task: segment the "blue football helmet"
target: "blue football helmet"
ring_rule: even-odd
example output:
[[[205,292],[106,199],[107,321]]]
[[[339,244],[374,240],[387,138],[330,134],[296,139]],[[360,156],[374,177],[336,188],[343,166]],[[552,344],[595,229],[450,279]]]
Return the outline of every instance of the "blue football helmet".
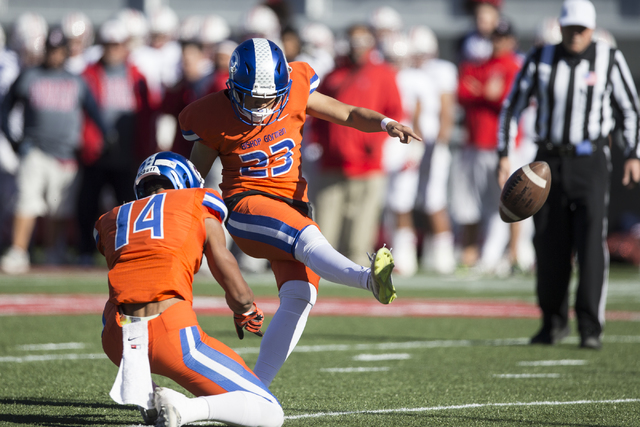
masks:
[[[265,126],[277,120],[288,102],[291,85],[290,74],[290,68],[282,50],[273,42],[263,38],[252,38],[238,45],[232,54],[229,64],[229,77],[227,84],[232,104],[237,117],[244,123],[255,126]],[[267,100],[271,99],[275,101],[266,108],[246,108],[246,97],[258,98]]]
[[[192,163],[182,155],[168,151],[164,151],[152,155],[145,160],[140,166],[135,179],[134,188],[136,198],[139,199],[149,196],[145,191],[145,181],[153,178],[162,177],[166,178],[170,183],[174,189],[197,188],[204,188],[204,181],[200,174]]]

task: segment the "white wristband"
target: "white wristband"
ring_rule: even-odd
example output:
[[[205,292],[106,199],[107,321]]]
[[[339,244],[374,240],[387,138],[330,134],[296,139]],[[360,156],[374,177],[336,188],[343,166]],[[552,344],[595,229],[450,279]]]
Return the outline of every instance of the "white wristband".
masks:
[[[387,129],[386,127],[389,122],[396,121],[390,118],[386,117],[381,121],[381,126],[382,130],[387,131]]]

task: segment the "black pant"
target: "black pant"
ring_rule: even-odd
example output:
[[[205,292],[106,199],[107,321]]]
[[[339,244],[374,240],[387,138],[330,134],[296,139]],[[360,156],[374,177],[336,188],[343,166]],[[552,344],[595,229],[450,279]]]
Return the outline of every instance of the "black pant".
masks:
[[[550,165],[552,179],[551,188],[547,201],[534,217],[535,228],[534,243],[537,259],[537,294],[540,307],[543,313],[543,328],[564,328],[568,323],[569,292],[573,255],[577,254],[579,278],[575,306],[578,328],[582,338],[601,334],[604,320],[605,284],[608,279],[609,254],[606,246],[607,218],[611,164],[609,148],[604,146],[588,156],[560,156],[539,150],[536,160],[546,161]]]
[[[93,236],[94,225],[100,215],[104,214],[104,208],[110,209],[114,206],[100,207],[100,198],[101,192],[105,185],[110,185],[115,193],[117,204],[122,204],[136,199],[133,188],[136,170],[127,163],[115,165],[99,161],[93,165],[86,167],[82,170],[82,177],[77,208],[79,229],[79,255],[89,255],[95,252],[95,242]]]

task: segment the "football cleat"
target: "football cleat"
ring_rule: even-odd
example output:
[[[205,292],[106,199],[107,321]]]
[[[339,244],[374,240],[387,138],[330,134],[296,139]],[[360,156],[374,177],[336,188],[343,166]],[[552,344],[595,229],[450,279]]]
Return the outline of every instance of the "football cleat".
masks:
[[[171,401],[175,398],[180,398],[184,397],[186,400],[186,396],[167,388],[157,387],[154,393],[154,401],[158,416],[156,422],[156,427],[179,427],[182,425],[181,420],[181,416],[178,410]]]
[[[144,423],[146,425],[155,425],[156,421],[158,417],[158,411],[154,408],[150,409],[146,409],[143,407],[139,406],[138,408],[142,417],[143,417]]]
[[[393,285],[391,274],[394,267],[394,263],[393,256],[388,248],[382,247],[374,255],[368,254],[371,264],[371,270],[368,284],[376,299],[383,304],[389,304],[397,297],[395,288]]]

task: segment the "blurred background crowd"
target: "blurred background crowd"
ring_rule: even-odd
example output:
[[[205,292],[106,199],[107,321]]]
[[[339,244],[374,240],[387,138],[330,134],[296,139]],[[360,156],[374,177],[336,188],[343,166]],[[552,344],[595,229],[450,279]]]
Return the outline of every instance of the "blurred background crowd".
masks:
[[[187,104],[207,94],[225,89],[228,61],[237,44],[250,37],[265,37],[280,45],[289,61],[308,61],[321,79],[319,91],[345,102],[374,109],[413,127],[425,140],[402,147],[382,134],[347,134],[325,122],[308,121],[302,148],[304,169],[316,219],[329,241],[347,256],[367,266],[366,254],[384,243],[393,248],[398,275],[411,276],[422,270],[446,274],[466,271],[503,276],[519,271],[531,272],[535,262],[531,241],[533,226],[529,220],[510,226],[498,219],[498,183],[490,177],[496,166],[497,121],[500,107],[529,47],[536,44],[560,42],[559,1],[479,0],[395,2],[310,0],[170,1],[88,1],[85,8],[71,9],[67,2],[34,0],[17,5],[0,1],[0,87],[2,130],[0,141],[0,270],[14,274],[28,271],[33,264],[95,266],[99,261],[93,245],[93,225],[99,215],[116,205],[133,200],[133,179],[139,163],[154,151],[171,150],[189,157],[191,144],[182,138],[176,117]],[[637,191],[623,190],[613,176],[608,244],[613,258],[640,266],[640,198]],[[633,42],[640,38],[640,7],[636,1],[595,1],[599,26],[594,36],[622,49],[636,78],[640,74],[640,62]],[[516,149],[512,151],[514,169],[532,161],[536,150],[530,115],[523,115]],[[379,191],[365,198],[339,199],[333,187],[344,180],[356,183],[375,180]],[[238,253],[241,267],[247,271],[264,271],[267,265]],[[207,176],[207,186],[216,188],[221,171],[220,165]],[[614,164],[622,160],[614,138]]]

